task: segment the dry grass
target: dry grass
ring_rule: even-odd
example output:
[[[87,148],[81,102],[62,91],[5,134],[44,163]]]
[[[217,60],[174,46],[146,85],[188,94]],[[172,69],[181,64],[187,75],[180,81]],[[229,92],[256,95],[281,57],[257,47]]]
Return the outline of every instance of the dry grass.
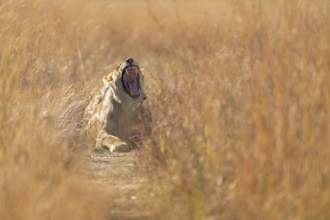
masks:
[[[152,195],[142,208],[156,210],[153,219],[330,219],[330,149],[328,145],[330,141],[330,77],[330,29],[328,24],[330,4],[327,0],[312,2],[307,0],[251,1],[174,1],[77,1],[52,3],[46,0],[6,0],[0,2],[0,219],[106,219],[110,204],[82,172],[87,164],[79,163],[82,152],[73,149],[87,146],[75,141],[74,129],[91,94],[99,84],[99,79],[119,61],[129,56],[137,58],[145,70],[149,103],[154,119],[154,134],[147,144],[147,150],[141,153],[143,171],[148,173],[150,180],[146,186]]]

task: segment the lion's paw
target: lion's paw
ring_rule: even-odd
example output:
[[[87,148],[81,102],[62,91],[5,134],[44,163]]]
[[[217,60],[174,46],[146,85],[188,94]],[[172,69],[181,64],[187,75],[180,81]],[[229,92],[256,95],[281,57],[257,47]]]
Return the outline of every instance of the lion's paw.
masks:
[[[115,140],[111,138],[107,139],[106,138],[103,142],[103,146],[106,148],[111,152],[128,152],[132,150],[133,150],[133,148],[125,142],[119,140]]]
[[[134,149],[130,146],[126,144],[123,144],[118,146],[114,145],[112,145],[109,150],[111,151],[109,152],[128,152]]]

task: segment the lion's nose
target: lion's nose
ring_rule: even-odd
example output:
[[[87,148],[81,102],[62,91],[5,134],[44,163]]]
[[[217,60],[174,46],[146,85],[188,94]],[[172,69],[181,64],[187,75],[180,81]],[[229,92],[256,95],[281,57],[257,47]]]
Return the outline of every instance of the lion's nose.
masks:
[[[133,58],[129,58],[125,60],[125,62],[131,65],[134,63],[134,59]]]

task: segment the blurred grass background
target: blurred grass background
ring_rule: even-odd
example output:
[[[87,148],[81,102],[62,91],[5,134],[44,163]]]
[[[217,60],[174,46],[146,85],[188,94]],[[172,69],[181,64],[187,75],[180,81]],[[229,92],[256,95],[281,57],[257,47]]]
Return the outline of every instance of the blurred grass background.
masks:
[[[151,195],[148,201],[141,201],[143,212],[154,209],[150,219],[330,219],[330,150],[329,146],[330,62],[329,1],[290,0],[268,1],[254,0],[188,1],[184,0],[158,1],[127,0],[123,1],[92,1],[2,0],[0,7],[0,219],[106,219],[111,202],[88,180],[83,171],[89,165],[81,162],[80,157],[83,153],[72,149],[89,147],[75,139],[74,130],[93,91],[99,87],[101,77],[126,57],[135,57],[144,69],[149,103],[154,119],[154,135],[146,142],[146,150],[141,153],[141,172],[147,173],[149,179],[146,186]]]

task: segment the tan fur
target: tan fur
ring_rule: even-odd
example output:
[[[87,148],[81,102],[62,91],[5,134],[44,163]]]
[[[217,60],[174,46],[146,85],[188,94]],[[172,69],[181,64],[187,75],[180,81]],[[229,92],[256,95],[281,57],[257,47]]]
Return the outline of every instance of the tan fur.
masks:
[[[100,92],[93,98],[85,110],[82,122],[83,121],[84,129],[88,135],[95,133],[96,139],[96,148],[105,148],[111,151],[129,151],[138,147],[141,146],[141,137],[142,133],[150,135],[151,133],[151,112],[145,107],[143,103],[146,98],[146,95],[143,88],[144,86],[144,77],[138,66],[138,70],[140,87],[140,96],[137,98],[130,97],[124,90],[121,80],[122,72],[127,62],[125,61],[117,67],[117,69],[111,73],[102,78],[104,85]],[[136,65],[138,64],[134,61]]]

